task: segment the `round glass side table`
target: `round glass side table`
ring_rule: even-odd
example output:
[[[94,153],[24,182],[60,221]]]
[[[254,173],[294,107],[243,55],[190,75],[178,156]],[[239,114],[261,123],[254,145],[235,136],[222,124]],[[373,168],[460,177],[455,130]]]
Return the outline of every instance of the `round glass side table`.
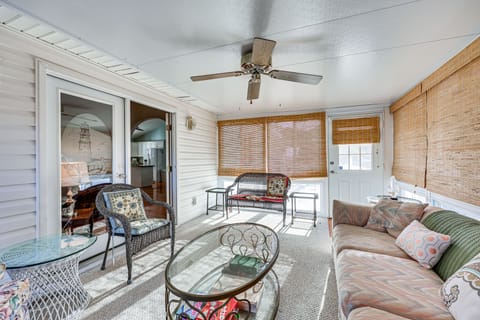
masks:
[[[96,242],[96,236],[89,237],[81,235],[53,235],[30,240],[11,246],[0,251],[0,260],[6,264],[8,273],[13,280],[29,279],[31,296],[27,304],[30,318],[35,320],[60,319],[76,319],[80,317],[81,313],[89,304],[90,297],[80,281],[78,269],[80,254]]]

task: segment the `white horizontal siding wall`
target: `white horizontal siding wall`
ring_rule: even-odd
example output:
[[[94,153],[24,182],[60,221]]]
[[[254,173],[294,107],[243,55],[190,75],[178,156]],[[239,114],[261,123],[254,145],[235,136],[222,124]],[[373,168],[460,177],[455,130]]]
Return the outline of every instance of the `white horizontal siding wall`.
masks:
[[[59,74],[66,74],[69,80],[77,79],[84,85],[89,85],[98,90],[102,90],[135,101],[170,112],[176,113],[177,125],[176,139],[177,143],[177,203],[179,222],[182,223],[205,212],[205,189],[216,185],[217,180],[216,161],[216,118],[215,114],[174,99],[151,89],[113,74],[99,67],[67,53],[17,33],[5,29],[0,26],[0,249],[14,243],[34,238],[36,234],[37,205],[36,200],[36,151],[37,147],[36,136],[36,124],[35,59],[39,59]],[[190,131],[184,126],[187,115],[193,116],[196,122],[195,130]],[[196,205],[192,205],[192,198],[196,198]]]
[[[213,113],[207,112],[197,108],[177,112],[177,146],[178,200],[178,218],[180,224],[206,212],[206,189],[217,186],[217,151],[216,128],[216,117]],[[192,116],[196,124],[194,130],[188,130],[185,125],[186,116]]]
[[[17,242],[35,237],[36,231],[36,182],[35,103],[35,81],[34,58],[30,55],[4,46],[0,40],[0,189],[0,248]]]

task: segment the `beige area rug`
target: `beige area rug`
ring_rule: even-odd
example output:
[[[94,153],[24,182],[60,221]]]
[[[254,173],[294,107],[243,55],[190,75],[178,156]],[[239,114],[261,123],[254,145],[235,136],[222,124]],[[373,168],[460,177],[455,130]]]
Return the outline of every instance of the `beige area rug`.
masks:
[[[294,224],[283,227],[281,214],[265,211],[259,212],[244,210],[239,214],[233,214],[227,221],[220,213],[200,217],[177,227],[176,251],[190,240],[205,231],[224,224],[249,221],[267,225],[278,233],[280,241],[280,253],[274,268],[280,283],[280,304],[276,319],[286,320],[297,319],[338,319],[337,294],[331,249],[331,240],[328,234],[327,220],[322,218],[315,229],[311,220],[296,219]],[[151,246],[134,257],[133,276],[133,284],[126,286],[127,270],[124,257],[117,259],[113,267],[109,258],[106,270],[101,271],[96,268],[82,274],[82,280],[92,299],[88,308],[84,311],[82,319],[94,320],[105,319],[165,319],[165,298],[164,273],[169,253],[169,241],[163,241]]]

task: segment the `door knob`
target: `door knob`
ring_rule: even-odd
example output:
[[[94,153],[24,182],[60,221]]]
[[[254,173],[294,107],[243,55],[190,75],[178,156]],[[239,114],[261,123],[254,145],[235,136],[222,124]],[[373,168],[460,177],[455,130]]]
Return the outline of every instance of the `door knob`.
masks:
[[[333,170],[331,170],[330,173],[332,173],[332,174],[336,172]]]

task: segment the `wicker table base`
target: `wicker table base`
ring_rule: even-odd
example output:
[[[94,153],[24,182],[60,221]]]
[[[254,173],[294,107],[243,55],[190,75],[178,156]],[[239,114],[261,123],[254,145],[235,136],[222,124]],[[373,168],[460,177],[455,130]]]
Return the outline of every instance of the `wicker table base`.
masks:
[[[90,299],[88,292],[84,288],[79,277],[78,267],[79,261],[79,253],[66,258],[48,263],[30,267],[9,270],[9,275],[14,279],[23,279],[28,278],[30,282],[31,292],[31,297],[28,302],[29,315],[31,320],[74,319],[78,319],[84,309],[88,306]]]

